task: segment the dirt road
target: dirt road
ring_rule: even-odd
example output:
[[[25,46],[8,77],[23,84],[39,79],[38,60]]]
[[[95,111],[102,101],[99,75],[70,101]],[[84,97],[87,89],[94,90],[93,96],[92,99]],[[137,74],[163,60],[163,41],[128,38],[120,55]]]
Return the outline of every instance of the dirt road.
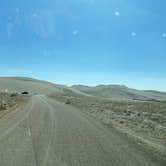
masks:
[[[24,108],[16,110],[7,115],[2,119],[0,119],[0,165],[5,166],[165,166],[166,163],[157,160],[149,153],[142,149],[139,145],[135,144],[126,137],[119,134],[113,129],[108,130],[99,123],[83,114],[77,109],[52,100],[44,96],[34,96],[32,99]]]

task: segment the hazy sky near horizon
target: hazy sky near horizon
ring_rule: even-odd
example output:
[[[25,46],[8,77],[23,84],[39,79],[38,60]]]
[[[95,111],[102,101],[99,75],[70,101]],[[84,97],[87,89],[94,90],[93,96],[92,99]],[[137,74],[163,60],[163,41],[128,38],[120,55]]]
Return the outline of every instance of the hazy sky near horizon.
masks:
[[[160,0],[156,1],[152,0],[77,0],[41,0],[31,1],[16,0],[12,1],[6,0],[1,2],[0,9],[0,76],[23,76],[34,77],[68,85],[75,84],[86,84],[90,85],[103,84],[124,84],[131,87],[141,89],[153,89],[166,91],[166,23],[165,19],[166,15],[166,1]]]

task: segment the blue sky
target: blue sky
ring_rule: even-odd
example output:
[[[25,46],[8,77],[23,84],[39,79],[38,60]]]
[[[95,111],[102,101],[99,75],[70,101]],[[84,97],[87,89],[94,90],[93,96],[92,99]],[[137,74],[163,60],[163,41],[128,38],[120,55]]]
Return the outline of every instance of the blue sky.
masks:
[[[7,0],[1,2],[0,9],[0,76],[23,76],[34,77],[68,85],[75,84],[86,84],[90,85],[103,84],[124,84],[133,88],[146,89],[153,89],[166,91],[166,69],[165,65],[166,59],[166,24],[165,20],[166,12],[165,8],[166,2],[162,0],[155,1],[153,0],[78,0],[38,0],[34,1],[30,0],[26,1],[20,0],[11,1]]]

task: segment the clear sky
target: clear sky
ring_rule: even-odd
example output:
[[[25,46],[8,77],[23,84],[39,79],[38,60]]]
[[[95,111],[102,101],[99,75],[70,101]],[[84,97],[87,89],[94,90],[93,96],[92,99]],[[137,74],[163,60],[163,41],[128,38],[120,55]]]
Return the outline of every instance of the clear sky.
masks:
[[[166,91],[166,23],[165,19],[166,15],[166,1],[162,0],[70,0],[13,0],[15,1],[7,0],[1,2],[0,9],[0,76],[23,76],[34,77],[68,85],[75,84],[86,84],[90,85],[103,84],[124,84],[130,87],[142,89],[153,89]]]

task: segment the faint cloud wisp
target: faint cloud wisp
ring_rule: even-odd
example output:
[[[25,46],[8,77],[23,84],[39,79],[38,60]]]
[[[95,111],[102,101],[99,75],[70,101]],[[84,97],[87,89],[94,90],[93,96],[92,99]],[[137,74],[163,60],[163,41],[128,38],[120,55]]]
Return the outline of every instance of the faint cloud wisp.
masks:
[[[52,11],[48,10],[39,10],[37,11],[32,14],[31,21],[32,28],[34,32],[38,37],[46,39],[45,38],[55,37],[54,36],[56,35],[55,28],[55,22],[54,13]]]

